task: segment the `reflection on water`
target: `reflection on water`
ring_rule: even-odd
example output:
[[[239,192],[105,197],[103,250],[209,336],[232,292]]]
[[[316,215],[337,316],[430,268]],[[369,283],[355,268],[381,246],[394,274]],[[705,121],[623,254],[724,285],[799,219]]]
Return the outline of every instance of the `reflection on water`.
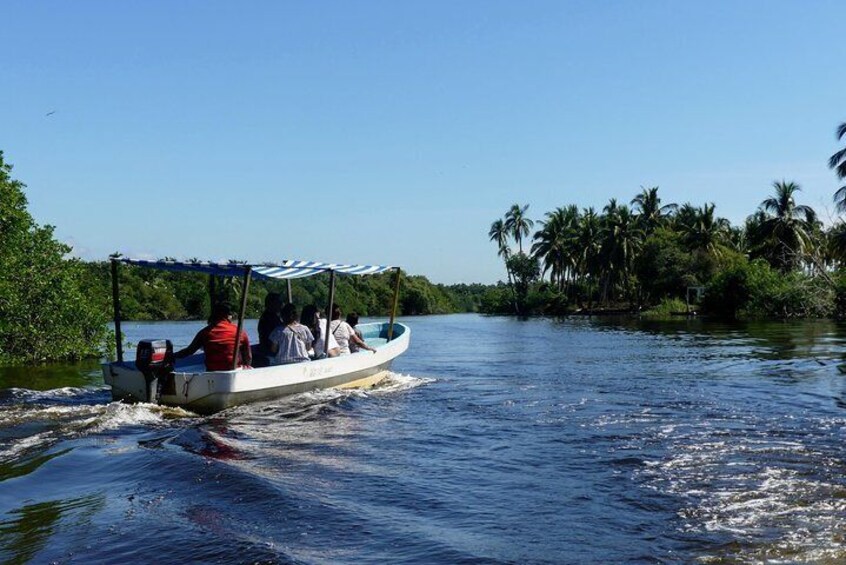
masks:
[[[82,387],[96,383],[101,382],[99,362],[88,360],[73,364],[63,364],[53,363],[30,367],[22,366],[0,367],[0,392],[12,388],[19,388],[36,391],[50,390],[56,387],[57,383],[61,383],[61,387]]]
[[[842,453],[846,415],[846,377],[836,369],[846,352],[845,327],[829,322],[718,324],[694,320],[648,322],[626,319],[519,320],[470,316],[447,316],[413,319],[414,343],[386,384],[373,391],[318,391],[233,409],[207,418],[158,406],[115,404],[90,366],[41,368],[29,375],[25,369],[0,372],[0,559],[10,562],[424,562],[840,562],[846,559],[846,461]],[[130,339],[165,336],[188,343],[198,324],[129,324]]]
[[[16,564],[29,562],[49,541],[59,527],[62,520],[74,527],[86,527],[94,515],[104,507],[105,497],[101,495],[90,495],[84,497],[27,504],[7,512],[8,519],[0,521],[0,555],[5,563]]]

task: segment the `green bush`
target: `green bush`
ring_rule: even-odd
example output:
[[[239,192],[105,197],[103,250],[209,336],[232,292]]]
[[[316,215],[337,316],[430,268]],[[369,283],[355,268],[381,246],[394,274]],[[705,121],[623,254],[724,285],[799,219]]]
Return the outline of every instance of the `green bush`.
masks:
[[[665,298],[657,305],[642,313],[642,316],[653,318],[666,318],[671,317],[674,313],[683,312],[687,312],[687,304],[685,301],[678,298]]]
[[[501,284],[488,288],[481,297],[479,311],[488,314],[515,314],[514,297],[512,289],[507,285],[500,283]]]
[[[835,291],[823,281],[798,272],[783,274],[773,269],[762,259],[749,261],[744,258],[736,258],[715,276],[707,288],[702,310],[711,315],[729,318],[769,318],[826,317],[833,314],[835,307]]]
[[[109,304],[102,299],[102,292],[81,262],[66,257],[72,248],[55,240],[52,226],[39,226],[28,213],[24,184],[11,178],[11,165],[5,163],[0,151],[0,362],[40,361],[76,359],[100,355],[106,347],[108,333],[105,325]]]
[[[513,278],[513,287],[516,298],[517,310],[522,316],[531,313],[528,301],[528,294],[531,287],[538,279],[540,275],[540,270],[538,262],[536,258],[530,255],[523,253],[517,253],[507,259],[506,264]]]
[[[681,235],[666,229],[660,229],[647,238],[641,250],[638,261],[635,265],[635,273],[639,282],[644,302],[651,305],[655,299],[668,296],[675,297],[684,296],[687,286],[696,285],[700,282],[692,275],[694,260],[693,255],[683,248],[681,241]]]

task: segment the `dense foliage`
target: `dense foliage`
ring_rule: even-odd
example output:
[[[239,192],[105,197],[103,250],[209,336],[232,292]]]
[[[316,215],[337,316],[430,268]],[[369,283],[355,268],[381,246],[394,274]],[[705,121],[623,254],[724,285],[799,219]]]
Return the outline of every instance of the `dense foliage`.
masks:
[[[774,182],[773,192],[740,227],[716,215],[714,204],[663,204],[656,187],[644,189],[627,206],[613,199],[599,212],[570,205],[546,213],[543,220],[535,222],[527,218],[528,205],[513,205],[502,218],[493,222],[488,235],[503,259],[508,283],[489,289],[482,298],[483,312],[524,314],[608,311],[687,313],[691,295],[694,303],[690,307],[711,315],[736,318],[763,317],[822,317],[846,313],[846,242],[846,224],[840,221],[826,230],[811,207],[795,202],[800,188],[795,182]],[[846,149],[832,156],[831,164],[841,178],[846,178]],[[525,253],[522,248],[528,229],[537,223],[539,229],[533,234],[531,249]],[[839,208],[846,210],[846,186],[834,196]],[[840,137],[846,136],[846,124],[837,131]]]
[[[85,266],[77,260],[66,258],[72,248],[55,240],[52,226],[39,226],[27,211],[27,200],[24,193],[25,185],[11,177],[12,166],[5,162],[0,151],[0,362],[38,361],[79,358],[101,354],[106,342],[107,305],[87,275]]]

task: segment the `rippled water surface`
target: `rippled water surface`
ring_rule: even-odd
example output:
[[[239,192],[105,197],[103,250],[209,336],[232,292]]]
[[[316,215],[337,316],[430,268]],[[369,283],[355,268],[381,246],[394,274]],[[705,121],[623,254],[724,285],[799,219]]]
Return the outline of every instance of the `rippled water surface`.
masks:
[[[395,363],[393,376],[375,391],[320,391],[238,408],[205,418],[178,409],[112,403],[96,364],[0,370],[0,561],[44,563],[157,563],[614,562],[846,562],[846,459],[845,455],[846,377],[837,369],[846,349],[846,328],[827,322],[725,326],[692,322],[662,323],[580,319],[524,321],[463,315],[412,319],[412,348]],[[199,326],[191,323],[127,324],[128,338],[169,337],[184,346]]]

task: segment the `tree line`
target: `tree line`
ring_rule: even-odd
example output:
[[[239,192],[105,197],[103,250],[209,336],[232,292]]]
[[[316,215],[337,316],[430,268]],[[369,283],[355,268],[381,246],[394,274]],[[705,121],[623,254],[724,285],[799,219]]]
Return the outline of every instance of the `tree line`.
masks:
[[[201,273],[172,272],[120,264],[119,274],[122,318],[132,320],[204,320],[208,318],[212,301],[228,301],[237,309],[240,299],[242,278],[238,277],[210,277]],[[409,275],[401,272],[398,314],[405,315],[438,314],[477,311],[485,288],[481,285],[445,285],[432,283],[424,276]],[[354,311],[363,316],[387,316],[391,311],[394,283],[394,273],[386,273],[369,276],[336,276],[335,303],[341,305],[347,313]],[[324,308],[328,302],[329,288],[328,273],[291,281],[292,301],[299,306],[314,304]],[[270,292],[277,292],[287,299],[287,285],[285,281],[253,279],[249,286],[246,305],[246,317],[257,318],[262,313],[265,296]],[[96,282],[97,294],[111,296],[110,262],[92,262],[86,264],[91,280]]]
[[[0,150],[0,364],[83,359],[106,354],[114,342],[108,323],[112,316],[110,265],[108,261],[86,262],[69,256],[71,247],[56,240],[53,226],[39,225],[28,211],[24,184],[11,176],[12,170]],[[129,320],[207,320],[212,300],[227,300],[239,304],[240,278],[207,276],[195,273],[177,273],[122,265],[119,270],[122,317]],[[410,315],[477,311],[486,288],[482,285],[434,285],[426,277],[401,274],[399,314]],[[384,316],[390,312],[393,290],[392,274],[337,278],[336,301],[348,312],[355,311],[364,316]],[[317,304],[324,308],[328,300],[328,275],[293,281],[293,301],[298,305]],[[266,294],[272,290],[287,295],[285,282],[254,280],[247,295],[247,316],[256,317],[260,314]]]
[[[717,215],[713,202],[700,205],[664,203],[657,187],[643,188],[628,204],[612,199],[599,211],[570,204],[545,213],[540,221],[530,219],[527,205],[514,204],[503,217],[492,222],[488,234],[504,263],[507,282],[487,292],[482,300],[482,311],[522,314],[604,310],[657,311],[685,310],[690,289],[697,298],[704,288],[704,297],[698,307],[709,314],[730,317],[756,317],[839,316],[846,313],[846,223],[839,221],[826,228],[812,207],[796,202],[801,189],[797,182],[774,181],[771,192],[741,226]],[[839,179],[846,179],[846,147],[830,157],[829,164]],[[846,212],[846,185],[833,195],[837,212]],[[846,122],[837,128],[837,140],[846,139]]]

